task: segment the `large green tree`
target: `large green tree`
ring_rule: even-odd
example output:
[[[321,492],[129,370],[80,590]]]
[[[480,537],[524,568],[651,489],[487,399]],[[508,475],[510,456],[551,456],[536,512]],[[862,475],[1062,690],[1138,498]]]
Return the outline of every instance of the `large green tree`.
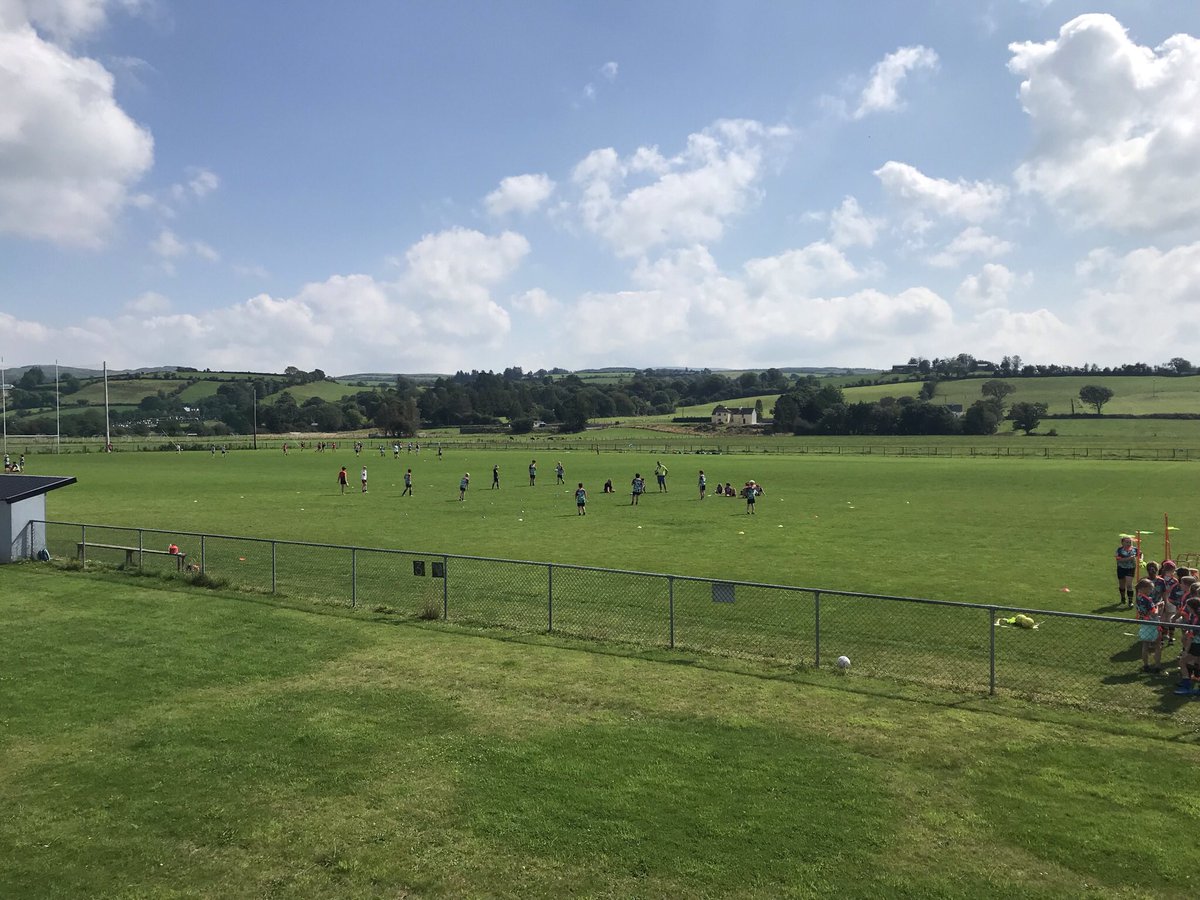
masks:
[[[990,435],[995,434],[1003,417],[1003,412],[998,401],[993,399],[975,401],[966,411],[961,421],[962,430],[964,434],[973,435]]]
[[[1016,390],[1015,386],[1005,381],[997,380],[989,380],[982,385],[981,390],[983,397],[994,400],[1003,408],[1005,399]]]
[[[1079,392],[1079,398],[1082,402],[1095,408],[1097,415],[1101,414],[1102,407],[1114,396],[1114,392],[1110,388],[1100,385],[1084,385]]]
[[[1013,404],[1009,412],[1009,417],[1012,421],[1013,430],[1023,430],[1027,435],[1036,430],[1047,410],[1047,404],[1026,401],[1022,401]]]

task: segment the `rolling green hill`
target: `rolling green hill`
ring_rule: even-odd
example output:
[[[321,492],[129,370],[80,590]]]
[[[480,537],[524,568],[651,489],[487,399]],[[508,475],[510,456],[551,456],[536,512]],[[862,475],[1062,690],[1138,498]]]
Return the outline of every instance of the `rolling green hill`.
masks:
[[[1047,403],[1049,413],[1071,413],[1073,400],[1075,412],[1092,412],[1078,400],[1079,389],[1087,385],[1106,386],[1114,392],[1113,399],[1102,408],[1106,414],[1200,413],[1200,376],[1173,377],[1161,376],[1111,376],[1087,375],[1005,379],[1016,390],[1005,400],[1008,404],[1023,401]],[[939,383],[934,399],[940,403],[958,403],[965,407],[982,398],[981,388],[989,379],[978,378]],[[843,389],[847,402],[875,401],[885,396],[902,397],[916,397],[921,387],[921,382],[906,382],[898,384],[878,385]]]
[[[169,393],[187,382],[183,379],[109,379],[108,392],[110,404],[122,404],[137,405],[143,399],[160,391]],[[70,401],[86,400],[92,405],[103,405],[105,400],[105,390],[103,378],[85,385],[77,392],[69,395]]]
[[[318,397],[328,402],[335,403],[346,397],[362,392],[377,391],[389,385],[381,383],[376,383],[366,387],[357,386],[353,384],[327,380],[325,381],[293,386],[267,396],[264,400],[271,402],[283,393],[289,394],[300,404],[313,397]]]

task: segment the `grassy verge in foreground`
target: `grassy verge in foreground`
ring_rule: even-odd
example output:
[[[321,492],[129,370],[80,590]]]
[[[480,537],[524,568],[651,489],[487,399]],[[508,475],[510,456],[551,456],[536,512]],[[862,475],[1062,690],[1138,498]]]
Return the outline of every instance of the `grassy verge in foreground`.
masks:
[[[1192,896],[1199,884],[1170,841],[1136,837],[1195,832],[1198,812],[1176,777],[1195,761],[1192,740],[1163,725],[1054,714],[1035,722],[1031,709],[986,702],[942,703],[933,695],[884,696],[870,679],[805,676],[679,654],[642,658],[534,641],[518,643],[431,627],[392,627],[347,613],[309,613],[194,591],[156,590],[22,566],[5,572],[0,594],[0,675],[5,687],[0,765],[0,894],[6,896],[325,896],[808,895]]]

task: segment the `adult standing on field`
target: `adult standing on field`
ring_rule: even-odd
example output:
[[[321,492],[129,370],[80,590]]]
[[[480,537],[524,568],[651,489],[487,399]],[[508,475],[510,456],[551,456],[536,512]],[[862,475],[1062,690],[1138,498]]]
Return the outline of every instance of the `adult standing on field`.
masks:
[[[1133,607],[1135,598],[1135,582],[1140,554],[1140,550],[1133,546],[1133,540],[1129,535],[1121,536],[1121,541],[1115,552],[1119,597],[1119,606]]]
[[[340,488],[340,493],[344,494],[348,485],[348,475],[346,467],[342,466],[338,474],[338,481]]]
[[[666,477],[668,473],[668,469],[658,460],[655,471],[659,492],[667,492]]]
[[[492,482],[491,489],[500,489],[500,484],[499,469],[498,464],[493,466],[492,475]]]

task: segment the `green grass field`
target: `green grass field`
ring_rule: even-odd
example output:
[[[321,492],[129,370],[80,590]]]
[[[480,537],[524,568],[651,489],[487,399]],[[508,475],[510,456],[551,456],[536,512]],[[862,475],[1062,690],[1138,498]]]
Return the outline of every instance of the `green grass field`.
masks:
[[[646,654],[390,621],[363,611],[295,609],[217,593],[17,565],[0,579],[0,722],[0,897],[379,897],[435,896],[806,897],[1191,897],[1200,884],[1172,836],[1192,834],[1200,822],[1182,774],[1195,764],[1195,738],[1161,721],[1124,721],[1007,703],[902,691],[865,679],[659,652]]]
[[[347,396],[362,392],[366,392],[378,390],[379,386],[360,387],[353,384],[327,380],[286,388],[274,394],[269,395],[263,400],[268,403],[273,402],[281,393],[288,393],[300,404],[313,397],[318,397],[328,402],[335,403]]]
[[[186,383],[186,379],[109,379],[108,394],[110,404],[121,404],[135,406],[147,396],[156,394],[159,390],[168,393]],[[84,385],[79,391],[67,396],[66,401],[72,403],[78,400],[86,400],[93,406],[103,406],[105,399],[105,388],[103,380]]]
[[[358,602],[415,618],[431,606],[455,621],[532,633],[548,629],[547,578],[553,578],[553,625],[558,633],[586,639],[681,647],[719,654],[810,664],[816,651],[812,594],[744,587],[736,604],[713,603],[708,582],[677,582],[671,626],[666,579],[573,572],[562,565],[589,566],[713,579],[1127,617],[1115,602],[1111,557],[1120,533],[1142,529],[1148,557],[1161,557],[1163,511],[1172,515],[1175,554],[1197,549],[1194,492],[1186,487],[1164,504],[1161,480],[1187,473],[1183,464],[1074,460],[801,456],[663,457],[671,470],[666,494],[652,489],[634,508],[625,483],[635,470],[651,474],[656,458],[637,454],[572,452],[540,458],[538,485],[529,487],[524,452],[448,449],[441,462],[428,449],[420,455],[329,453],[139,453],[69,457],[80,483],[52,496],[49,519],[88,523],[88,542],[163,549],[173,540],[198,560],[200,539],[179,532],[400,550],[426,561],[441,554],[553,563],[559,568],[455,561],[447,599],[433,578],[412,576],[409,558],[360,553],[352,589],[348,552],[209,539],[205,549],[205,573],[246,588],[334,603]],[[839,601],[825,597],[821,641],[861,660],[867,674],[975,692],[986,690],[990,615],[984,610],[951,610],[882,602]],[[1097,626],[1053,620],[1037,635],[998,634],[998,691],[1073,705],[1172,714],[1179,706],[1164,679],[1137,678],[1136,647],[1127,625]],[[701,464],[713,483],[754,478],[768,489],[750,517],[742,500],[711,495],[701,502],[691,482]],[[47,534],[54,556],[73,560],[83,530],[61,525]],[[580,479],[590,488],[589,516],[577,516],[571,492]],[[99,548],[88,553],[93,562],[121,565],[124,552]],[[334,479],[339,464],[350,466],[351,489],[341,496]],[[466,502],[458,502],[457,484],[464,470],[475,474]],[[97,525],[160,529],[142,539]],[[370,469],[370,492],[362,494],[355,485],[361,461]],[[415,471],[415,497],[401,497],[403,470]],[[567,484],[555,485],[552,473],[555,458],[565,461]],[[501,465],[502,489],[489,489],[491,462]],[[606,477],[618,486],[611,496],[599,492]],[[159,570],[168,562],[151,558],[143,564]],[[1047,653],[1065,638],[1069,652]]]
[[[428,446],[420,455],[334,452],[235,451],[225,458],[198,452],[32,455],[28,473],[75,475],[79,483],[49,496],[50,519],[567,563],[731,579],[1089,612],[1104,611],[1113,599],[1111,559],[1119,533],[1143,529],[1150,558],[1161,557],[1163,513],[1170,513],[1177,550],[1200,551],[1200,492],[1187,464],[1130,461],[745,455],[721,456],[594,452],[527,446],[511,451],[448,449],[440,462]],[[700,502],[694,483],[701,467],[711,483],[757,480],[767,491],[750,518],[742,500],[711,496]],[[629,483],[637,470],[649,479],[649,493],[636,508],[630,506]],[[576,517],[572,491],[583,480],[592,496],[587,518]],[[668,494],[658,494],[651,471],[660,457],[670,469]],[[340,497],[335,481],[339,465],[349,466],[352,489]],[[415,497],[401,497],[403,470],[415,469]],[[457,502],[458,480],[465,471],[473,475],[467,503]],[[371,491],[363,496],[357,489],[358,466],[369,466]],[[539,469],[538,485],[530,489],[525,468],[536,451]],[[491,465],[501,465],[502,489],[489,490]],[[554,485],[554,462],[563,459],[567,485]],[[606,497],[600,487],[611,477],[618,492]]]
[[[1102,408],[1105,414],[1200,413],[1200,376],[1175,377],[1101,376],[1063,376],[1057,377],[1005,379],[1016,390],[1005,399],[1007,404],[1021,401],[1046,403],[1051,413],[1069,413],[1074,400],[1075,412],[1091,412],[1092,408],[1083,406],[1078,397],[1080,388],[1090,384],[1100,384],[1113,390],[1114,398]],[[940,382],[935,397],[936,402],[961,404],[965,407],[982,398],[981,389],[987,378]],[[845,388],[844,393],[848,402],[875,401],[885,396],[901,397],[906,396],[916,397],[922,385],[918,382],[905,382],[900,384]]]

